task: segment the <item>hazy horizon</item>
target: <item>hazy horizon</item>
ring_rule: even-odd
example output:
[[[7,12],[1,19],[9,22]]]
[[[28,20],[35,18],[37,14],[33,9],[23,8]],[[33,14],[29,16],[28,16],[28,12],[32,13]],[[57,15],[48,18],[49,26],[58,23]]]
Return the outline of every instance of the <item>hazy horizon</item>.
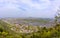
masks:
[[[0,0],[0,18],[11,17],[17,17],[15,18],[22,17],[29,17],[42,18],[54,18],[54,17],[56,14],[57,9],[59,9],[60,4],[60,0]]]

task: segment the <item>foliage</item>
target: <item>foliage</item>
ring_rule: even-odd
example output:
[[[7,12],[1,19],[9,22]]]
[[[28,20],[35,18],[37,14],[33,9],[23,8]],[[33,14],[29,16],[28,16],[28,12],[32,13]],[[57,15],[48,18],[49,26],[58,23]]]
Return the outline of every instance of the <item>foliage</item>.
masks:
[[[37,26],[38,31],[37,32],[29,33],[16,33],[13,31],[9,29],[10,28],[6,26],[10,24],[5,23],[1,21],[0,22],[0,38],[60,38],[60,24],[56,24],[56,26],[49,28],[44,27],[40,28],[41,27]],[[29,28],[30,28],[30,27],[29,26]]]

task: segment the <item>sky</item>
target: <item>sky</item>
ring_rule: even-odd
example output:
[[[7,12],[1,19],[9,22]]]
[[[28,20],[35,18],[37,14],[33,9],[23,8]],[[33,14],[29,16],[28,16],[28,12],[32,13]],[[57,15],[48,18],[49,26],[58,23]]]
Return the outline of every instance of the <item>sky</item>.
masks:
[[[54,18],[54,17],[56,13],[57,9],[59,9],[60,4],[60,0],[0,0],[0,17],[32,17],[45,18]]]

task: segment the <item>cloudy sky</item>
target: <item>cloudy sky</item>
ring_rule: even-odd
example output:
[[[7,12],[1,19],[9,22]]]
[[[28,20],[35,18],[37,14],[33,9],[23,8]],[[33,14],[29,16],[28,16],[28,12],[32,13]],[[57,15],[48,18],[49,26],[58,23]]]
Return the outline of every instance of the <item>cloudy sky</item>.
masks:
[[[59,7],[60,3],[59,5],[60,1],[60,0],[0,0],[0,17],[39,17],[46,18],[44,17],[49,18],[53,18],[55,16],[56,12],[56,11]]]

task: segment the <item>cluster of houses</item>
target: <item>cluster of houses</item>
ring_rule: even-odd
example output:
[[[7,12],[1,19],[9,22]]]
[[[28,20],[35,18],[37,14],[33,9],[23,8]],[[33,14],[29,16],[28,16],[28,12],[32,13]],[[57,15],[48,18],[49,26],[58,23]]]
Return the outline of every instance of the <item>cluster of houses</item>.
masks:
[[[14,26],[10,29],[12,30],[18,33],[18,32],[21,33],[28,33],[37,32],[38,31],[37,26],[34,26],[26,24],[14,24]]]

